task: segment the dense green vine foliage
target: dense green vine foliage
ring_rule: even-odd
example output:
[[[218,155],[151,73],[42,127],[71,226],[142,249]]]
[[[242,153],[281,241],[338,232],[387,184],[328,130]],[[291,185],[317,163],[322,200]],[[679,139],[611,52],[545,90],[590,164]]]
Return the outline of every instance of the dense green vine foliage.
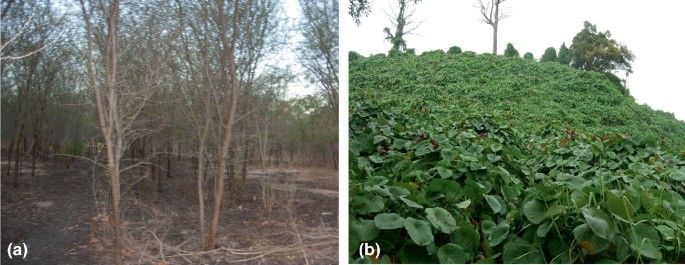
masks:
[[[512,123],[518,128],[532,132],[551,126],[559,130],[567,128],[580,132],[602,136],[607,134],[620,133],[640,137],[655,137],[665,149],[675,152],[685,152],[685,123],[675,119],[673,114],[652,110],[649,106],[637,104],[618,83],[601,73],[577,70],[560,64],[546,64],[524,59],[469,52],[457,54],[446,54],[438,50],[424,53],[420,56],[407,56],[388,58],[381,54],[366,58],[359,57],[349,62],[350,102],[368,98],[377,99],[391,107],[414,108],[429,107],[433,113],[440,114],[462,113],[467,114],[490,114]]]
[[[378,243],[384,255],[376,263],[460,263],[469,262],[526,263],[679,262],[685,261],[685,164],[684,158],[663,152],[653,138],[642,140],[616,135],[599,139],[570,131],[550,132],[544,136],[529,135],[489,117],[433,114],[426,108],[403,110],[363,100],[353,101],[349,120],[350,136],[350,188],[349,256],[356,262],[371,262],[370,258],[359,258],[357,251],[361,242]]]
[[[578,71],[559,64],[543,64],[519,58],[464,53],[456,55],[433,52],[419,56],[359,58],[350,63],[349,182],[349,258],[354,263],[591,263],[620,262],[624,263],[685,262],[685,154],[662,150],[660,141],[682,144],[683,138],[668,138],[685,132],[682,122],[634,103],[602,74]],[[380,245],[382,255],[377,259],[358,257],[359,245],[363,242]],[[642,128],[632,122],[639,117],[654,122],[644,127],[664,128],[628,137],[625,130]],[[614,118],[629,115],[616,126]],[[611,117],[602,115],[613,109]],[[603,125],[604,118],[613,123]]]

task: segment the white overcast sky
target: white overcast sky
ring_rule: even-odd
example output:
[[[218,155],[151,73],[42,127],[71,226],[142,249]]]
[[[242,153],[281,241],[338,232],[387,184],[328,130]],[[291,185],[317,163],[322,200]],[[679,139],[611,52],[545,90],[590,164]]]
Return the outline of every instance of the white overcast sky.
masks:
[[[502,54],[508,42],[512,43],[522,56],[526,52],[532,52],[537,60],[547,47],[553,47],[558,50],[563,42],[570,46],[572,39],[582,28],[586,20],[596,25],[599,31],[610,31],[613,39],[625,44],[637,57],[632,64],[634,73],[628,77],[628,87],[638,103],[675,114],[676,118],[685,121],[685,86],[683,80],[685,73],[685,40],[683,15],[685,1],[670,0],[666,1],[582,0],[508,0],[503,5],[510,16],[500,22],[498,38],[498,54]],[[475,6],[477,0],[423,0],[417,5],[413,20],[422,22],[415,34],[406,37],[408,48],[415,48],[418,54],[424,51],[439,49],[446,50],[455,44],[463,49],[483,53],[492,51],[492,28],[480,21],[481,14]],[[385,12],[390,13],[390,6],[397,10],[396,0],[374,0],[371,15],[362,19],[361,25],[357,27],[347,13],[347,1],[340,1],[345,5],[341,9],[341,47],[346,51],[356,51],[365,56],[378,53],[387,53],[391,45],[384,41],[383,27],[392,27]],[[624,78],[624,74],[618,76]]]

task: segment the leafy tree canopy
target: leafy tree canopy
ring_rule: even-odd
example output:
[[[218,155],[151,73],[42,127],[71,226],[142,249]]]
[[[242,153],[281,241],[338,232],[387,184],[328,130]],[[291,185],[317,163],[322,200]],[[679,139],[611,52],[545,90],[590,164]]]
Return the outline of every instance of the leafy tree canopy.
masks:
[[[572,60],[571,65],[576,68],[584,70],[604,72],[616,70],[623,70],[629,73],[632,73],[631,63],[634,59],[634,54],[624,45],[611,38],[611,33],[608,31],[602,32],[598,32],[595,24],[585,21],[584,27],[573,39],[570,49]]]
[[[449,48],[447,53],[456,54],[458,54],[462,52],[462,49],[458,46],[453,46]]]
[[[526,52],[523,57],[524,59],[535,60],[534,57],[534,55],[530,52]]]
[[[543,55],[540,60],[540,62],[556,62],[557,60],[557,54],[555,48],[551,47],[550,47],[546,49]]]
[[[370,0],[349,0],[348,10],[348,14],[352,17],[356,24],[359,25],[361,24],[361,17],[364,17],[369,15],[370,13],[372,1]]]
[[[559,50],[558,57],[558,62],[564,65],[569,65],[571,61],[571,55],[570,50],[566,47],[565,43],[563,43]]]
[[[518,57],[520,56],[519,53],[514,47],[511,43],[508,43],[506,48],[504,52],[504,56],[511,57]]]

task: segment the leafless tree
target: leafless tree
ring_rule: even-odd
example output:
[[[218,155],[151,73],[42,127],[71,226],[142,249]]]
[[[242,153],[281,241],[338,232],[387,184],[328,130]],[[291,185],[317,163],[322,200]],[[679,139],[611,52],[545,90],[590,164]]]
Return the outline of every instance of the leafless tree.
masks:
[[[122,262],[121,257],[122,243],[120,221],[120,200],[121,196],[120,187],[120,170],[119,165],[124,146],[122,126],[120,118],[120,112],[117,108],[119,96],[116,82],[117,64],[117,28],[119,21],[119,4],[118,0],[111,1],[108,6],[103,6],[101,11],[107,16],[106,27],[106,37],[102,57],[106,80],[104,86],[110,95],[104,95],[98,75],[95,64],[93,37],[94,32],[92,27],[91,18],[95,9],[91,2],[89,11],[84,0],[80,0],[83,17],[85,21],[88,44],[88,67],[90,75],[91,89],[93,88],[100,127],[105,144],[107,159],[108,174],[111,187],[113,214],[113,225],[115,236],[115,256],[118,264]]]
[[[500,5],[507,0],[486,0],[485,2],[482,0],[478,0],[478,5],[476,6],[480,11],[483,17],[481,21],[489,25],[493,28],[493,54],[497,54],[497,35],[498,31],[499,21],[509,16],[506,12],[500,9]]]
[[[129,9],[122,9],[118,0],[106,2],[88,2],[80,0],[82,15],[86,26],[87,52],[87,61],[90,84],[93,94],[99,127],[103,138],[107,161],[105,165],[111,189],[113,218],[112,223],[115,236],[115,255],[119,264],[121,260],[122,250],[121,235],[121,172],[137,167],[139,163],[122,168],[122,158],[131,141],[141,136],[138,132],[140,127],[150,123],[151,118],[141,114],[146,109],[146,105],[160,87],[160,71],[168,57],[163,51],[153,50],[140,50],[140,46],[152,46],[149,37],[168,42],[176,36],[172,32],[167,35],[144,34],[149,39],[139,38],[139,32],[131,31],[139,18],[128,14],[132,9],[149,10],[133,4]],[[129,55],[134,53],[148,58],[148,64],[139,64]],[[122,30],[122,10],[126,17],[126,31]],[[118,62],[126,57],[129,63],[120,68]],[[100,80],[104,74],[104,82]],[[147,116],[154,112],[148,111]],[[127,40],[120,43],[120,39]],[[159,156],[153,152],[152,156]]]
[[[33,8],[30,2],[14,1],[2,2],[3,22],[12,21],[12,27],[3,27],[3,46],[8,36],[17,36],[13,42],[3,47],[2,81],[3,152],[9,146],[14,160],[24,161],[29,155],[38,166],[43,152],[60,154],[54,158],[84,159],[93,162],[93,181],[111,185],[107,208],[98,207],[98,214],[107,217],[99,221],[112,228],[114,256],[118,262],[128,262],[122,255],[136,248],[123,249],[138,230],[129,226],[137,217],[128,216],[129,201],[140,199],[139,187],[156,187],[155,197],[172,188],[173,176],[187,173],[195,175],[197,186],[200,249],[214,249],[221,244],[222,212],[240,188],[237,176],[242,175],[242,196],[246,196],[247,171],[261,160],[268,166],[280,166],[293,161],[308,166],[331,163],[332,152],[324,151],[337,142],[337,80],[337,12],[334,27],[328,24],[322,44],[329,48],[321,61],[325,81],[330,93],[315,97],[316,107],[295,114],[301,101],[286,98],[285,92],[294,77],[287,66],[282,65],[282,51],[288,50],[292,24],[283,11],[282,0],[147,1],[81,0],[48,10],[78,14],[63,23],[39,27],[27,26],[19,36],[5,30],[22,28],[23,21],[42,22],[43,6]],[[37,52],[19,59],[9,58],[25,55],[53,40],[55,36],[62,36],[60,40]],[[326,12],[333,12],[332,2],[326,2]],[[331,14],[318,14],[329,19],[334,19]],[[211,198],[211,213],[205,209]],[[191,162],[197,167],[192,169],[184,162]],[[309,139],[302,138],[301,129]],[[156,238],[161,245],[164,238]]]
[[[231,36],[229,41],[227,26],[228,25],[223,0],[215,0],[218,16],[218,23],[220,42],[223,48],[221,51],[221,84],[229,88],[230,97],[230,109],[225,113],[226,117],[222,124],[223,130],[223,142],[220,149],[219,164],[216,177],[216,184],[214,194],[214,204],[209,233],[206,246],[208,250],[216,248],[216,236],[223,197],[224,183],[224,177],[229,149],[231,148],[232,130],[238,103],[238,98],[240,91],[236,69],[235,54],[235,49],[237,41],[239,37],[238,24],[240,16],[238,0],[233,1],[233,12],[231,20]]]

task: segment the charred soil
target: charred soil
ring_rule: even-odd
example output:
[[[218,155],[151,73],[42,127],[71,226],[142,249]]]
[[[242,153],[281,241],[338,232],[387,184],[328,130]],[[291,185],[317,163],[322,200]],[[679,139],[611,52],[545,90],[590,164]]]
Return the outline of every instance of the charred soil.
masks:
[[[146,177],[143,170],[122,173],[122,224],[125,264],[338,264],[338,177],[336,169],[288,168],[249,169],[245,183],[246,191],[242,193],[242,179],[237,176],[227,185],[217,237],[217,248],[206,252],[201,245],[199,229],[197,185],[189,163],[178,162],[173,164],[171,178],[164,173],[159,179]],[[111,264],[114,260],[112,249],[113,232],[110,220],[111,206],[109,196],[109,187],[102,171],[85,161],[73,163],[67,170],[62,160],[53,158],[37,165],[35,177],[30,177],[30,169],[21,171],[18,188],[12,188],[12,177],[3,175],[2,185],[2,264]],[[18,257],[10,259],[5,251],[9,243],[17,244],[26,243],[28,251],[25,261]],[[212,193],[208,192],[205,201],[205,215],[207,228],[213,201]],[[206,188],[212,189],[212,179],[206,182]],[[3,173],[7,162],[3,161]]]

